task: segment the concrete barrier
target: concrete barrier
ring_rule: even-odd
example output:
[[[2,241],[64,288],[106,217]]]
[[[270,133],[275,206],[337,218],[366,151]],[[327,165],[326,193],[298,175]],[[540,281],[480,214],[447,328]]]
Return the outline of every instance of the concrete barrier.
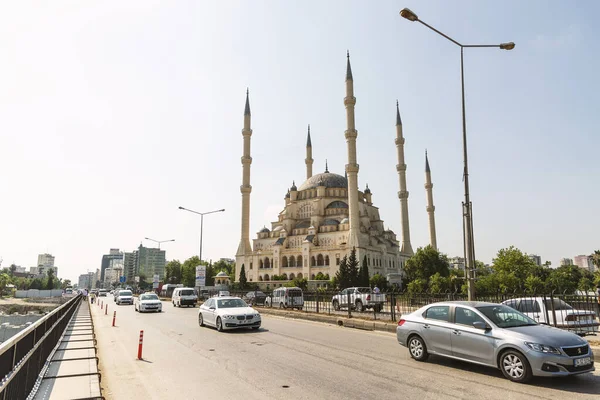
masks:
[[[51,297],[62,297],[62,290],[60,289],[46,290],[30,289],[28,290],[18,290],[14,293],[16,298],[30,298]]]

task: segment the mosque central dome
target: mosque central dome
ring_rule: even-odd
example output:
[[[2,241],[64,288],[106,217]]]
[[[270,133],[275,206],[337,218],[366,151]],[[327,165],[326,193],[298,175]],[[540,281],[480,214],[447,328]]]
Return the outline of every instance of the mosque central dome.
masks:
[[[300,191],[317,188],[319,186],[324,186],[328,188],[348,188],[348,183],[347,179],[343,176],[333,173],[327,172],[314,175],[303,183],[297,190]]]

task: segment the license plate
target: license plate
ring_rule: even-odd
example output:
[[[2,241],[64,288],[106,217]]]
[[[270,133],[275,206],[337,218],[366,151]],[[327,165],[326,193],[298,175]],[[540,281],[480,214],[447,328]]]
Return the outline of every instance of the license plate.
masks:
[[[591,358],[589,357],[585,357],[583,358],[575,359],[574,361],[574,365],[575,367],[579,367],[592,364],[591,363]]]

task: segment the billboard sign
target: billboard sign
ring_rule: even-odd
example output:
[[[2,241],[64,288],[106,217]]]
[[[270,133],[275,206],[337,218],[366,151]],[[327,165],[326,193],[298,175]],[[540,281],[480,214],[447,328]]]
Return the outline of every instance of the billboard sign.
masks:
[[[195,285],[197,287],[204,287],[206,284],[206,266],[202,265],[198,266],[196,266]]]
[[[139,283],[140,281],[140,277],[139,276],[135,276],[134,280],[135,280],[136,283]]]
[[[158,274],[154,274],[153,277],[153,283],[158,283],[159,281],[159,276]]]

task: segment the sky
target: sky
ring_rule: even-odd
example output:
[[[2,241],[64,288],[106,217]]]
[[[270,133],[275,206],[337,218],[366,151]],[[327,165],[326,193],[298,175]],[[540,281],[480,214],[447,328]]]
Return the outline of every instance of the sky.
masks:
[[[315,173],[324,171],[327,158],[330,171],[343,175],[346,161],[344,88],[347,49],[350,53],[355,86],[359,189],[368,184],[385,225],[401,236],[395,133],[395,104],[398,99],[404,128],[411,239],[413,249],[429,244],[424,181],[424,153],[427,148],[432,173],[438,248],[452,257],[463,254],[461,204],[463,199],[460,64],[460,48],[420,24],[400,18],[399,10],[409,6],[424,21],[465,44],[517,43],[514,50],[465,49],[465,80],[470,182],[477,259],[490,263],[499,249],[513,245],[557,266],[561,258],[590,253],[600,247],[599,85],[600,28],[597,23],[600,3],[593,1],[349,1],[130,1],[123,2],[89,1],[0,1],[0,256],[3,265],[35,266],[38,253],[53,253],[61,277],[75,280],[79,274],[100,268],[102,255],[114,248],[132,252],[139,244],[152,245],[145,237],[176,242],[162,244],[168,259],[185,259],[199,253],[200,217],[178,209],[178,205],[202,212],[223,208],[227,211],[204,217],[203,259],[234,258],[240,237],[242,128],[246,87],[249,91],[252,112],[251,235],[276,220],[288,188],[305,180],[306,125],[310,123]]]

